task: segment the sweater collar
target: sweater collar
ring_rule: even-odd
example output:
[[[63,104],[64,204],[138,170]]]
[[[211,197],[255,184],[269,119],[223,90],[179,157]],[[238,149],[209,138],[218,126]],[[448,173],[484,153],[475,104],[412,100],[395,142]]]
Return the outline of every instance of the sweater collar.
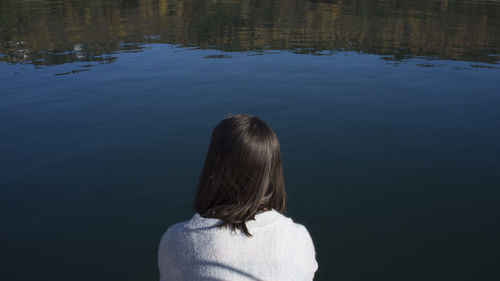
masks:
[[[247,220],[246,225],[249,230],[261,227],[272,224],[279,220],[283,215],[274,209],[262,212],[255,215],[255,220]],[[210,228],[220,224],[223,221],[220,219],[212,218],[208,218],[202,217],[199,213],[195,213],[194,215],[188,223],[187,228],[191,229]]]

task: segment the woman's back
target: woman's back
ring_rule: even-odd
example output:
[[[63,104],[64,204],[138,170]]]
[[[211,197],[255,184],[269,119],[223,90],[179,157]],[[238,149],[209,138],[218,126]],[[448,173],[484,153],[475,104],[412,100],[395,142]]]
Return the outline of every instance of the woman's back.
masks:
[[[213,129],[210,144],[200,176],[193,204],[196,213],[191,220],[174,225],[164,235],[160,243],[158,261],[161,281],[206,280],[267,280],[271,281],[312,280],[318,265],[315,259],[315,252],[312,240],[306,228],[283,215],[287,199],[282,169],[280,145],[276,134],[266,123],[256,116],[242,113],[226,117]]]
[[[252,236],[248,237],[239,230],[233,231],[227,227],[217,227],[222,221],[218,219],[201,217],[197,212],[189,221],[179,223],[171,227],[163,236],[160,243],[158,257],[161,281],[198,280],[312,280],[318,265],[315,258],[315,250],[310,236],[306,228],[302,225],[295,223],[290,219],[273,209],[255,215],[255,220],[250,220],[245,223]]]

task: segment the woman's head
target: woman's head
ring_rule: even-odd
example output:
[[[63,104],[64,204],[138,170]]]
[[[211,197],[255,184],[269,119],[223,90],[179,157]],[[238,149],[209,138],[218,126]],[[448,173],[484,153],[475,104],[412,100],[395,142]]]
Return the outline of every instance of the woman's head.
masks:
[[[280,147],[278,139],[274,132],[267,124],[257,117],[249,114],[231,114],[225,118],[214,128],[209,148],[200,177],[194,203],[194,207],[199,214],[205,217],[218,218],[224,221],[220,226],[228,226],[234,229],[240,229],[247,235],[251,236],[245,224],[247,220],[254,218],[255,214],[267,209],[274,209],[280,212],[284,211],[286,200],[286,195],[282,171]]]

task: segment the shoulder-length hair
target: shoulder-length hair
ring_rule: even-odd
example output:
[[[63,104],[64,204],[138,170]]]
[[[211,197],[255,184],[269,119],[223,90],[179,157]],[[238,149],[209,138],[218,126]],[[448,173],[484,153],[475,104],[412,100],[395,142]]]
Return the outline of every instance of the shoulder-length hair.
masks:
[[[256,214],[265,210],[274,209],[280,213],[284,212],[286,201],[286,194],[283,177],[280,147],[278,139],[273,130],[264,122],[256,116],[242,113],[227,115],[213,130],[211,140],[199,180],[194,202],[194,208],[202,217],[217,218],[223,221],[218,227],[228,226],[233,230],[237,229],[242,230],[245,235],[251,236],[244,222],[254,218]]]

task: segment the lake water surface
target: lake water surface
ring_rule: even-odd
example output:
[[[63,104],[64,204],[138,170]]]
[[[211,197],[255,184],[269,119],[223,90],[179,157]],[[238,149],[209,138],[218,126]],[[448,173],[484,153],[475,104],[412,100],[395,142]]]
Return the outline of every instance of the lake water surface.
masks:
[[[250,1],[92,0],[82,1],[0,0],[0,202],[1,280],[157,280],[156,252],[159,239],[168,226],[193,216],[191,203],[213,128],[226,113],[254,113],[274,128],[281,142],[285,180],[289,196],[288,215],[307,226],[315,243],[319,268],[315,280],[500,280],[500,1],[416,1],[406,0],[334,1],[262,0]]]

